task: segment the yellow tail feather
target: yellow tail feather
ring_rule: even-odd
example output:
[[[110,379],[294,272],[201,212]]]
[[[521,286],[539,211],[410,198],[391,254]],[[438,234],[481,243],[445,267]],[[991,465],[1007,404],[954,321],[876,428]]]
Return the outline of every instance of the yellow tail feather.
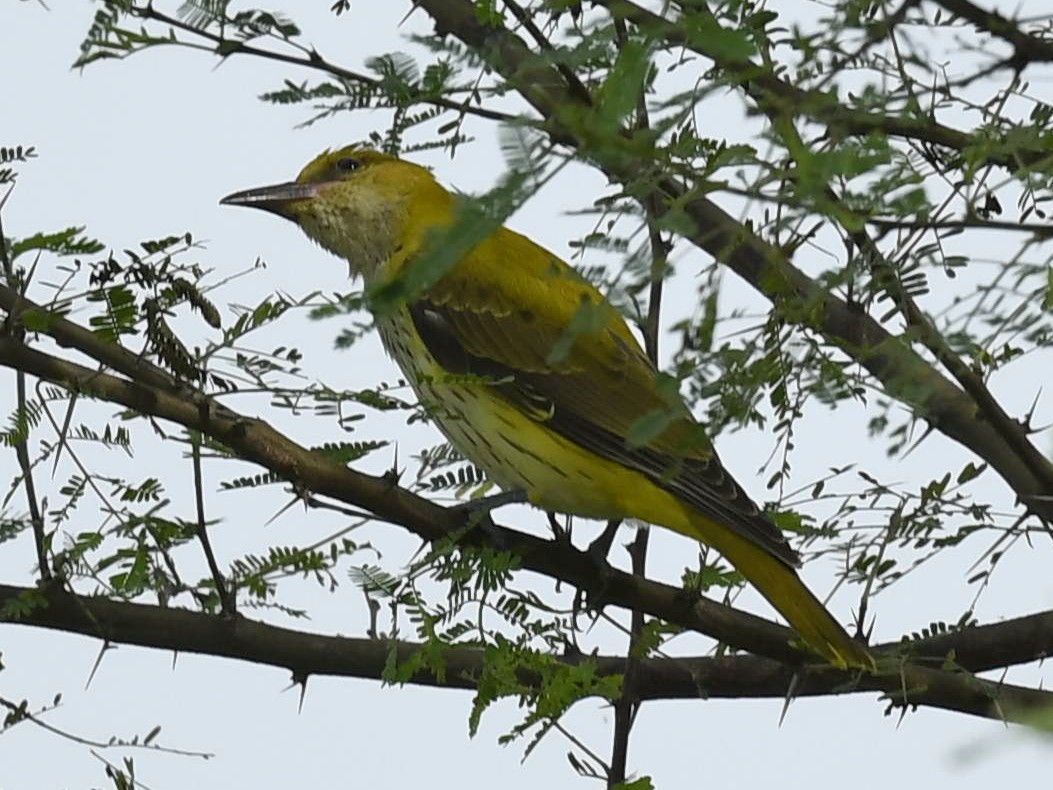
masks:
[[[811,648],[838,667],[875,671],[874,659],[861,643],[853,639],[805,585],[794,570],[754,544],[696,514],[692,514],[691,525],[697,537],[721,552],[764,596],[785,618]]]

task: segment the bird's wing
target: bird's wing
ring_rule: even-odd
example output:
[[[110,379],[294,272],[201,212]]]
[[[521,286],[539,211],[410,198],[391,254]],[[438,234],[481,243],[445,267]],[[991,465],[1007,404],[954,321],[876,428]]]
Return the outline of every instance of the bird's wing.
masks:
[[[782,535],[723,468],[708,439],[685,407],[673,382],[664,382],[615,308],[562,261],[521,235],[502,228],[472,252],[409,307],[418,333],[440,365],[452,373],[467,373],[488,377],[497,391],[521,408],[526,415],[594,453],[640,472],[709,518],[744,537],[791,566],[800,562]]]

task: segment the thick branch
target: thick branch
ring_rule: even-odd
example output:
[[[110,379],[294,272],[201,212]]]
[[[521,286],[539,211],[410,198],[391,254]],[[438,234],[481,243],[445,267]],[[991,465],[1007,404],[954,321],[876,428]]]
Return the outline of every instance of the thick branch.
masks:
[[[15,600],[37,600],[22,617],[0,617],[0,621],[86,635],[110,642],[231,658],[287,669],[301,682],[316,674],[382,680],[392,649],[403,662],[423,647],[409,641],[326,636],[274,626],[237,615],[233,617],[77,595],[61,591],[0,585],[0,612]],[[1041,721],[1040,715],[1053,707],[1053,692],[985,681],[966,674],[909,666],[882,676],[846,678],[843,673],[821,667],[802,672],[768,659],[744,655],[723,657],[653,658],[639,660],[636,693],[640,700],[764,697],[811,696],[880,691],[898,705],[925,705],[986,717],[1028,723]],[[455,646],[443,652],[443,677],[423,668],[409,680],[410,684],[472,690],[485,667],[483,650],[468,646]],[[600,675],[619,675],[624,669],[624,656],[579,656],[558,658],[569,663],[594,662]],[[1001,627],[988,625],[947,636],[970,635]],[[537,684],[537,677],[523,670],[519,679],[526,685]],[[1034,617],[1053,618],[1053,612]]]
[[[146,385],[169,391],[178,391],[183,387],[168,373],[137,354],[116,343],[107,342],[87,328],[62,317],[3,284],[0,288],[0,306],[11,318],[12,328],[25,312],[33,312],[38,319],[46,321],[47,327],[44,332],[64,348],[76,349],[108,368]]]
[[[1053,41],[1026,34],[1018,24],[994,11],[986,10],[967,0],[934,0],[935,3],[955,15],[967,21],[979,30],[986,32],[1009,43],[1014,49],[1013,61],[1018,68],[1032,62],[1046,62],[1053,61]]]

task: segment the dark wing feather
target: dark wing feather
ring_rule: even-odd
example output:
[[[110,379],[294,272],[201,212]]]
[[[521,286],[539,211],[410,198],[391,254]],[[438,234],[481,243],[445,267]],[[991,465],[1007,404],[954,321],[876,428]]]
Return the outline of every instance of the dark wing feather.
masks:
[[[534,281],[531,293],[541,297],[516,304],[493,284],[466,276],[471,256],[409,308],[417,332],[438,363],[450,373],[471,374],[491,379],[497,392],[558,433],[585,448],[643,474],[709,518],[753,542],[790,566],[799,565],[799,560],[782,535],[725,470],[708,442],[677,396],[673,399],[658,389],[655,371],[620,317],[592,287],[558,269],[550,295]],[[568,279],[579,294],[569,300],[572,312],[585,298],[610,311],[607,324],[578,338],[566,354],[552,361],[552,351],[572,321],[573,314],[554,315],[546,307],[565,302]],[[640,419],[656,413],[670,415],[665,430],[638,447],[625,440]],[[550,266],[564,263],[550,257]]]

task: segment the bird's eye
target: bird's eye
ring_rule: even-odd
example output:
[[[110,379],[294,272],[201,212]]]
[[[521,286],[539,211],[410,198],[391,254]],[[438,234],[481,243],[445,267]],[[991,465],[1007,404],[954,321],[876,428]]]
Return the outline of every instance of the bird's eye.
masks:
[[[343,173],[350,173],[356,170],[361,166],[361,162],[356,159],[348,157],[343,157],[336,161],[335,166],[337,170]]]

